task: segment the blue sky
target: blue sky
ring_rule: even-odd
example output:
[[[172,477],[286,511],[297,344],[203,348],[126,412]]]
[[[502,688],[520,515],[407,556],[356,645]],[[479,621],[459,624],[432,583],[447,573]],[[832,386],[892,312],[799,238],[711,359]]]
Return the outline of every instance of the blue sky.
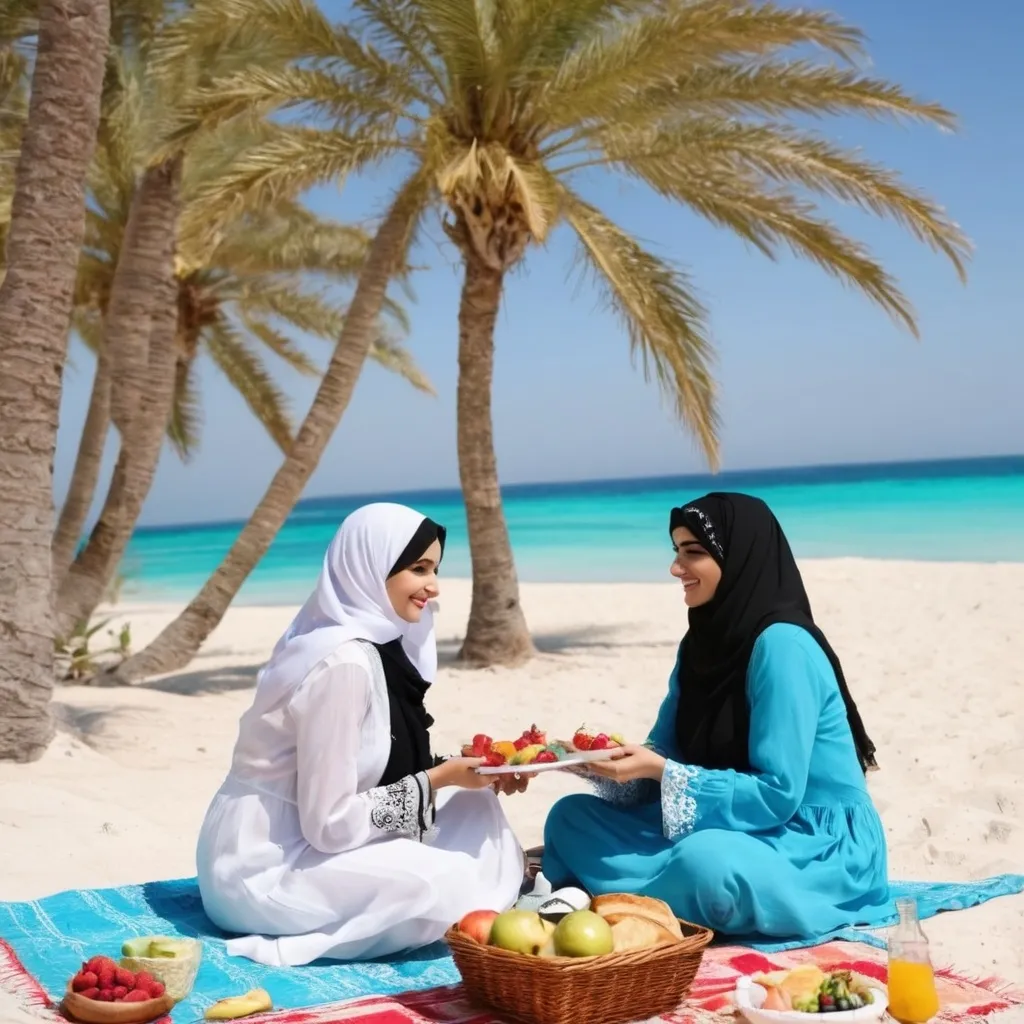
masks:
[[[827,212],[871,246],[897,276],[919,312],[922,340],[917,343],[874,306],[810,266],[788,258],[773,264],[737,240],[626,181],[610,177],[586,181],[585,194],[659,253],[687,268],[710,310],[721,391],[723,465],[725,469],[1013,453],[1024,451],[1024,344],[1024,287],[1020,241],[1024,215],[1024,135],[1020,130],[1024,91],[1018,48],[1024,35],[1024,4],[970,4],[948,0],[834,0],[827,5],[868,32],[873,73],[895,79],[914,94],[942,102],[962,118],[959,133],[849,121],[824,123],[830,136],[894,168],[943,203],[977,246],[966,288],[960,285],[951,266],[896,228],[837,206]],[[497,331],[494,406],[499,467],[504,483],[692,472],[704,468],[700,453],[631,363],[625,333],[588,285],[570,273],[574,243],[563,227],[510,278]],[[435,221],[429,224],[415,261],[430,268],[417,275],[409,346],[439,391],[437,399],[421,395],[369,364],[351,404],[307,490],[306,496],[455,486],[456,315],[461,277],[456,259]],[[201,377],[206,421],[200,453],[186,466],[166,450],[142,521],[160,523],[245,517],[260,498],[281,456],[214,368],[206,363]],[[63,496],[88,398],[93,363],[77,346],[66,379],[55,473],[57,501]],[[391,178],[316,191],[314,207],[342,220],[379,214]],[[281,371],[299,420],[315,387]],[[328,346],[311,343],[325,359]]]

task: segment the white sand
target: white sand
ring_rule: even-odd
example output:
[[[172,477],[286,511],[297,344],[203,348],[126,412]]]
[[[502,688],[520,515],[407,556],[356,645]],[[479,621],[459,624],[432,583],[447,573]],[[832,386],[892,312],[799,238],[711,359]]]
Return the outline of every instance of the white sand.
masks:
[[[870,777],[872,790],[887,827],[892,877],[959,880],[1024,870],[1024,565],[949,565],[832,560],[807,563],[804,569],[818,619],[837,649],[878,749],[882,771]],[[238,716],[248,704],[256,670],[293,613],[290,608],[233,609],[188,672],[127,690],[67,687],[55,697],[65,727],[43,759],[27,767],[0,763],[0,900],[30,899],[71,887],[106,885],[193,874],[193,837],[228,764]],[[524,602],[542,655],[520,669],[470,672],[450,666],[468,610],[469,587],[464,581],[446,581],[439,624],[443,665],[431,699],[437,750],[453,749],[477,730],[510,737],[534,721],[553,734],[566,734],[583,722],[641,740],[654,719],[686,620],[676,584],[525,584]],[[974,973],[1024,982],[1024,897],[1011,897],[927,923],[936,959]],[[568,777],[548,775],[506,805],[524,844],[539,842],[546,807],[556,796],[582,784]],[[137,648],[151,638],[176,609],[138,606],[123,608]]]

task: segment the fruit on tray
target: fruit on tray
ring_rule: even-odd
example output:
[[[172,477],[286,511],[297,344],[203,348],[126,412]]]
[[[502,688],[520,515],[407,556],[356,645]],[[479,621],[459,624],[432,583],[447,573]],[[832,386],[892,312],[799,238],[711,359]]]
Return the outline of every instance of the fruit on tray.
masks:
[[[126,1003],[143,1002],[162,997],[165,992],[165,985],[146,972],[134,973],[120,966],[109,957],[97,956],[85,962],[71,980],[71,990],[86,999],[102,1002],[122,1002]]]
[[[857,1009],[873,1002],[874,996],[867,981],[849,971],[822,972],[816,965],[804,965],[794,969],[755,976],[753,980],[766,990],[766,998],[760,1009],[768,1010],[825,1013]]]
[[[204,1012],[205,1019],[213,1021],[226,1020],[232,1020],[272,1010],[273,1006],[271,998],[265,989],[253,989],[241,996],[228,997],[211,1004]]]
[[[463,744],[461,751],[463,756],[483,759],[484,767],[521,766],[558,762],[576,753],[594,750],[610,749],[625,744],[619,734],[592,733],[582,726],[576,733],[571,741],[557,741],[549,743],[545,732],[534,724],[515,740],[494,740],[485,733],[476,734],[470,743]]]
[[[624,745],[625,741],[621,735],[616,733],[608,734],[601,732],[595,733],[585,726],[580,726],[576,731],[572,739],[572,748],[576,751],[586,751],[608,749]]]

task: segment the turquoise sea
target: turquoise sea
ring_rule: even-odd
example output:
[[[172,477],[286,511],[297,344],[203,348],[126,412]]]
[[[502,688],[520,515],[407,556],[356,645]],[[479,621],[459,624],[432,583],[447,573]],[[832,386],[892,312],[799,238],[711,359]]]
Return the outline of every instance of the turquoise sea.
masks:
[[[939,462],[782,469],[680,477],[509,486],[504,489],[505,506],[520,576],[524,580],[585,581],[643,581],[664,579],[670,557],[667,526],[669,508],[712,489],[741,490],[763,497],[777,513],[799,557],[856,557],[939,561],[1024,562],[1024,456]],[[410,504],[449,527],[449,543],[443,572],[454,577],[469,575],[464,513],[457,490],[420,493],[313,498],[300,502],[238,599],[249,604],[296,603],[304,599],[315,579],[327,544],[346,513],[367,501],[386,499]],[[140,601],[189,598],[217,565],[243,523],[230,522],[139,529],[125,558],[123,598]]]

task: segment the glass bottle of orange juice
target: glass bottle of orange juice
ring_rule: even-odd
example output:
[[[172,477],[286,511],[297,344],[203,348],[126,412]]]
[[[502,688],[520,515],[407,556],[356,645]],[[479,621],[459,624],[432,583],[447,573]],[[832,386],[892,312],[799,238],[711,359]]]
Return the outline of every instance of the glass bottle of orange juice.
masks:
[[[927,939],[920,926],[916,901],[912,899],[902,899],[895,902],[900,919],[888,937],[888,983],[889,1013],[902,1024],[924,1024],[938,1013],[939,1005]]]

